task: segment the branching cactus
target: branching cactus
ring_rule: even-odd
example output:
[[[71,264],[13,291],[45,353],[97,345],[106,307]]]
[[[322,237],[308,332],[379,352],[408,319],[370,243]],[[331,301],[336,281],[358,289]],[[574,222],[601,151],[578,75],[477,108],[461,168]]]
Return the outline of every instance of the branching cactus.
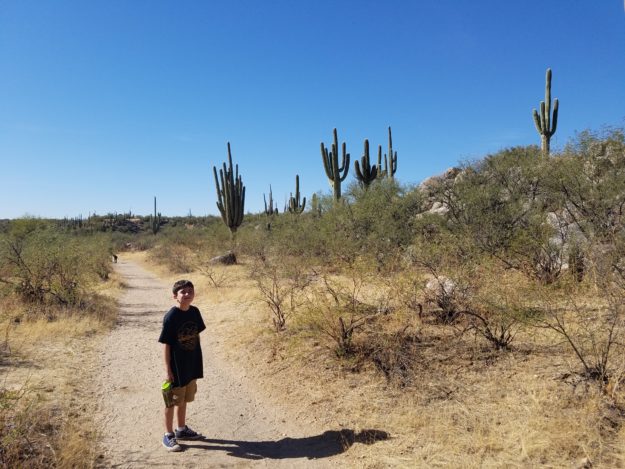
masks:
[[[349,170],[350,154],[346,152],[346,143],[343,141],[342,148],[342,154],[341,163],[339,166],[338,157],[338,142],[336,127],[333,131],[333,143],[329,152],[322,141],[321,146],[321,153],[325,171],[328,178],[329,182],[333,189],[334,200],[337,201],[341,198],[341,183],[346,177]]]
[[[278,213],[278,209],[276,205],[274,208],[274,203],[273,201],[271,185],[270,184],[269,199],[269,204],[268,206],[267,201],[264,194],[263,195],[264,201],[264,205],[265,207],[264,212],[267,216],[271,216]]]
[[[378,169],[376,165],[371,166],[370,161],[369,146],[369,142],[366,138],[364,141],[364,153],[361,158],[361,162],[355,161],[355,169],[356,177],[360,182],[362,186],[366,189],[377,177],[378,173]]]
[[[242,182],[241,176],[238,173],[238,164],[233,171],[230,145],[229,141],[227,145],[228,151],[228,167],[223,162],[223,168],[219,170],[219,176],[218,178],[216,167],[213,167],[214,176],[217,193],[217,206],[220,212],[222,219],[231,232],[233,236],[242,222],[244,213],[245,193],[245,187]]]
[[[300,204],[299,178],[299,175],[296,175],[296,181],[295,196],[291,195],[289,199],[288,210],[290,213],[299,214],[303,212],[305,208],[306,202],[306,198],[304,197]]]
[[[313,193],[311,203],[311,212],[316,216],[320,216],[322,212],[321,204],[319,198],[316,193]]]
[[[540,113],[535,109],[533,109],[533,116],[535,125],[538,132],[541,137],[541,146],[543,155],[548,156],[550,152],[550,140],[556,131],[557,126],[558,110],[559,102],[556,98],[553,103],[553,113],[551,116],[551,81],[552,73],[550,68],[547,68],[546,75],[545,100],[540,102]]]
[[[393,152],[392,139],[391,127],[389,125],[388,132],[389,136],[388,143],[388,155],[385,154],[384,159],[384,176],[389,176],[393,179],[397,169],[397,151]],[[379,149],[378,163],[379,171],[381,166],[381,145]]]

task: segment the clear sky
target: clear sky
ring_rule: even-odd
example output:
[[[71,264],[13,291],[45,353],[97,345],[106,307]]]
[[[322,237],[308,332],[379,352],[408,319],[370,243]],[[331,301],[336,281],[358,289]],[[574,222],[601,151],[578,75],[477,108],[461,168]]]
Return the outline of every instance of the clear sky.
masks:
[[[539,143],[531,112],[544,99],[545,69],[553,68],[552,96],[560,100],[559,122],[551,147],[560,148],[580,130],[625,125],[625,14],[623,0],[376,0],[195,0],[0,0],[0,219],[24,216],[59,217],[120,212],[151,214],[154,196],[163,215],[217,214],[212,168],[226,160],[228,140],[247,189],[246,211],[259,212],[270,184],[281,209],[299,174],[302,195],[330,191],[321,163],[320,142],[330,143],[334,126],[353,157],[347,181],[354,180],[353,161],[362,155],[363,139],[368,138],[375,154],[378,143],[386,150],[387,126],[392,126],[394,149],[398,151],[398,180],[413,185],[462,161],[480,158],[505,147]]]

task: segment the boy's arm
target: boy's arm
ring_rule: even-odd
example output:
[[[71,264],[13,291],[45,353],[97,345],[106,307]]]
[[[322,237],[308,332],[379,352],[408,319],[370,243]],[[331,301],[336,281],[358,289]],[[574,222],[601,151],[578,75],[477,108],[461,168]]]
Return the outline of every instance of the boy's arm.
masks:
[[[164,344],[163,350],[164,352],[164,357],[163,355],[164,360],[166,376],[166,380],[172,383],[174,382],[174,378],[173,373],[171,367],[171,346],[168,344]]]

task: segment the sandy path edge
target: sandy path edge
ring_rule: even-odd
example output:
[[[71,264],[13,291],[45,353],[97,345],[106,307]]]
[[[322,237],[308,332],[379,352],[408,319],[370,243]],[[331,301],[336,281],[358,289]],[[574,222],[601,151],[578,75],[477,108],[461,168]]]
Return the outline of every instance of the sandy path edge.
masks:
[[[202,333],[205,377],[199,381],[199,390],[195,403],[189,404],[187,423],[206,436],[205,440],[185,443],[183,453],[168,453],[160,444],[163,429],[162,416],[162,401],[159,391],[162,375],[161,347],[157,340],[164,312],[171,306],[169,287],[151,273],[131,261],[121,260],[115,267],[128,286],[120,300],[119,325],[102,340],[96,351],[93,393],[99,406],[94,419],[101,434],[100,467],[161,467],[174,465],[181,467],[348,467],[343,451],[345,435],[334,431],[321,432],[299,427],[285,411],[271,406],[238,369],[234,369],[217,357],[220,338],[215,336],[210,316],[204,315],[207,330]]]

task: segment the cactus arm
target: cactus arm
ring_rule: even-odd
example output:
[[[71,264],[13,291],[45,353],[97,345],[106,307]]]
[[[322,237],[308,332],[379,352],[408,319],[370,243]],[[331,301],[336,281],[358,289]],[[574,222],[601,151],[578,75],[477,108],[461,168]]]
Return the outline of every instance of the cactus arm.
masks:
[[[552,117],[552,122],[551,135],[553,135],[556,131],[557,126],[558,112],[559,102],[557,98],[554,101],[554,105]]]
[[[321,150],[322,160],[326,174],[326,175],[329,180],[333,180],[334,179],[332,171],[332,165],[329,153],[322,141],[321,146]]]
[[[536,109],[533,109],[533,115],[535,126],[539,134],[542,134],[542,126],[538,112]]]
[[[388,138],[389,144],[388,162],[389,164],[388,169],[390,177],[394,179],[394,174],[396,173],[397,167],[397,151],[393,152],[391,127],[389,125],[388,130],[389,140]]]
[[[380,179],[385,177],[386,173],[382,166],[382,146],[380,145],[379,144],[378,149],[377,171]]]
[[[542,123],[543,134],[547,135],[549,132],[549,113],[548,115],[549,110],[548,106],[543,100],[540,104],[541,119]]]
[[[362,181],[364,178],[363,174],[360,169],[359,162],[356,160],[354,164],[355,173],[356,177],[359,181]]]
[[[219,180],[217,175],[217,171],[215,167],[213,167],[214,176],[217,195],[217,200],[216,204],[221,215],[223,220],[223,216],[224,210],[223,205],[222,194],[220,190]],[[226,221],[224,218],[224,222]],[[221,170],[220,173],[221,175]]]
[[[339,169],[339,173],[342,173],[340,180],[341,182],[345,180],[348,174],[349,168],[350,158],[350,154],[346,152],[346,144],[347,143],[343,142],[342,147],[342,156],[341,165]]]

